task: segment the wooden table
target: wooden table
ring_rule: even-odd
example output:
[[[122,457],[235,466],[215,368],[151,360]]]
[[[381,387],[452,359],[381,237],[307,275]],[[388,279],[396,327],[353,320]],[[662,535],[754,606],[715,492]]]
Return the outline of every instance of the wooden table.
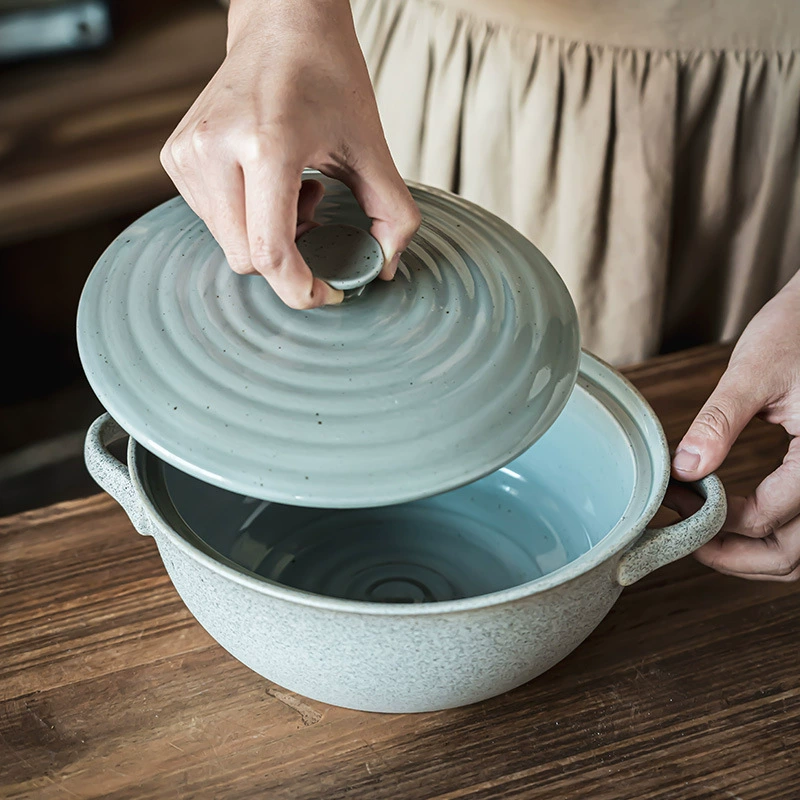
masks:
[[[103,495],[0,520],[1,603],[0,642],[0,795],[5,798],[224,798],[401,800],[475,798],[635,800],[798,800],[800,788],[800,584],[753,583],[716,575],[689,559],[663,569],[627,590],[595,634],[570,657],[531,684],[484,704],[446,712],[404,716],[373,715],[328,707],[282,691],[234,661],[195,623],[171,587],[152,540],[138,536],[116,504]],[[674,444],[724,368],[728,350],[712,348],[666,357],[627,371],[657,410]],[[780,433],[758,422],[746,431],[722,472],[730,492],[745,492],[780,461],[785,440]]]

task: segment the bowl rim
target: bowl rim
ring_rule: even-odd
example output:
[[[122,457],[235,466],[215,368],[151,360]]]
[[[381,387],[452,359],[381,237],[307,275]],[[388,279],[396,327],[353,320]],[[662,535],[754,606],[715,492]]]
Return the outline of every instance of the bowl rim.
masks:
[[[415,604],[387,604],[330,597],[287,586],[251,573],[220,554],[208,552],[191,542],[173,526],[150,497],[144,460],[147,456],[154,457],[131,436],[128,446],[128,462],[132,483],[140,501],[156,529],[153,536],[163,535],[185,555],[224,578],[256,592],[291,604],[308,606],[321,610],[363,615],[406,618],[465,612],[505,605],[549,591],[576,579],[607,562],[614,563],[639,537],[660,506],[667,488],[670,472],[670,461],[667,440],[660,422],[647,401],[628,379],[608,364],[584,349],[581,354],[580,375],[613,397],[641,433],[645,444],[649,441],[644,429],[659,442],[657,448],[647,445],[652,468],[650,497],[639,517],[626,528],[621,524],[625,517],[597,544],[577,558],[554,571],[525,583],[491,593],[454,600]]]

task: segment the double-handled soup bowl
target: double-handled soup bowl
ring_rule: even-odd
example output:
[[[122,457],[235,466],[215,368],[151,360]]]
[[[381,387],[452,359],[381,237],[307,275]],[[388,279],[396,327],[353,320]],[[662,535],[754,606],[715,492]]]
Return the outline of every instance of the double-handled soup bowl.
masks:
[[[659,530],[646,527],[662,503],[669,479],[669,454],[661,426],[648,404],[618,372],[583,352],[578,382],[564,411],[536,444],[501,470],[450,492],[396,506],[343,510],[294,507],[249,498],[212,486],[163,462],[130,439],[127,467],[109,453],[108,444],[126,435],[107,414],[96,421],[87,435],[86,461],[93,478],[123,506],[139,533],[153,536],[175,587],[198,622],[231,654],[263,677],[309,698],[355,709],[385,712],[420,712],[460,706],[495,696],[531,680],[564,658],[597,627],[624,588],[661,566],[691,553],[721,530],[726,511],[724,490],[714,474],[695,485],[705,503],[693,517]]]

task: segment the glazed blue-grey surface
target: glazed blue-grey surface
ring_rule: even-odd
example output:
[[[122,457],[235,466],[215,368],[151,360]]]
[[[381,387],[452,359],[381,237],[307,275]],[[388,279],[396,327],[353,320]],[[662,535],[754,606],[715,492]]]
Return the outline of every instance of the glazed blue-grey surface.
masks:
[[[526,450],[557,419],[573,388],[580,356],[575,308],[560,278],[538,250],[507,224],[462,199],[432,189],[411,186],[424,220],[393,282],[375,281],[341,306],[298,312],[284,306],[262,277],[234,275],[207,229],[180,197],[163,204],[130,226],[104,253],[86,283],[78,313],[78,348],[89,381],[108,412],[140,443],[172,465],[209,483],[241,494],[300,506],[364,508],[431,496],[485,476]],[[344,186],[316,175],[327,187],[316,220],[369,226]]]
[[[579,385],[563,413],[538,443],[504,468],[465,487],[430,498],[382,508],[337,510],[294,507],[246,497],[208,485],[168,465],[162,465],[163,475],[152,478],[166,486],[172,503],[188,527],[216,552],[253,573],[282,584],[325,596],[377,602],[416,602],[452,600],[492,593],[532,581],[565,566],[597,545],[631,507],[631,513],[641,514],[647,498],[634,494],[635,465],[630,441],[644,449],[635,427],[626,431],[599,400]]]
[[[309,267],[316,276],[334,288],[344,291],[349,291],[365,286],[379,276],[384,264],[383,254],[379,243],[365,230],[356,226],[331,223],[312,228],[297,239],[297,248]]]
[[[718,479],[712,475],[697,486],[707,501],[697,515],[662,530],[644,530],[663,499],[669,475],[669,457],[663,433],[650,407],[619,374],[584,353],[578,385],[562,415],[536,445],[498,473],[449,494],[400,507],[357,511],[293,509],[229,495],[178,473],[131,439],[128,448],[129,473],[107,452],[106,442],[122,433],[107,416],[98,420],[87,435],[86,462],[97,481],[122,503],[140,533],[154,535],[169,575],[191,612],[223,647],[258,673],[288,689],[325,702],[363,710],[390,712],[428,711],[472,703],[505,692],[541,674],[570,653],[600,623],[625,585],[664,564],[686,555],[719,531],[725,516],[725,497]]]

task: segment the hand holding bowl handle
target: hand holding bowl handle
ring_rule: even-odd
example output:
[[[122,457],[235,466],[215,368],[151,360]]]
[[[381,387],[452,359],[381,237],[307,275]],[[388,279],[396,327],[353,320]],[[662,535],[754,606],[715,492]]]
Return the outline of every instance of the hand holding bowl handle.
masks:
[[[227,52],[224,62],[163,147],[161,162],[188,204],[203,219],[223,250],[231,268],[239,274],[261,273],[286,305],[299,309],[339,303],[344,295],[313,276],[298,250],[294,240],[313,225],[313,213],[323,194],[318,181],[302,181],[303,167],[312,167],[347,184],[372,222],[371,233],[382,247],[385,264],[380,277],[391,280],[397,268],[399,256],[419,226],[420,214],[394,165],[385,140],[367,69],[356,37],[348,0],[231,0]]]
[[[683,480],[696,480],[717,469],[748,422],[757,415],[771,423],[782,425],[791,438],[786,455],[781,466],[765,478],[749,497],[728,497],[728,515],[722,532],[695,553],[699,561],[723,573],[745,578],[788,581],[800,579],[800,411],[800,272],[762,309],[746,328],[735,348],[726,372],[678,447],[673,463],[674,475]],[[673,495],[672,507],[684,513],[691,513],[695,505],[688,494]]]

